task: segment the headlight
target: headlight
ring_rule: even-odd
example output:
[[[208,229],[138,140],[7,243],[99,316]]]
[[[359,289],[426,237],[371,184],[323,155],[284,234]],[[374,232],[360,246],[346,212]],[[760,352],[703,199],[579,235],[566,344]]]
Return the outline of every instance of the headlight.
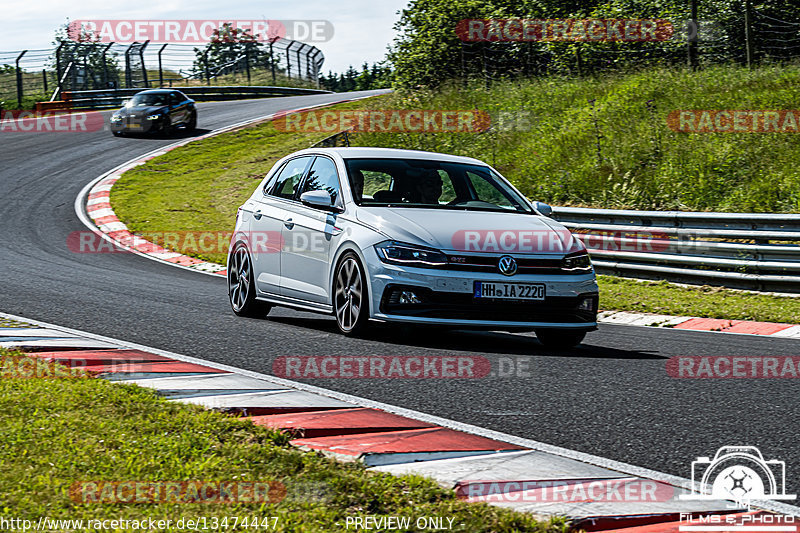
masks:
[[[375,248],[381,261],[387,263],[426,268],[442,266],[447,264],[447,256],[438,250],[407,244],[390,241],[386,241],[375,245]]]
[[[592,270],[592,265],[588,253],[584,252],[581,252],[567,256],[562,260],[561,269],[568,271],[588,271]]]
[[[122,121],[122,116],[115,114],[110,117],[110,121],[113,122],[118,122]]]
[[[155,114],[147,117],[147,120],[159,120],[162,116],[163,115]]]

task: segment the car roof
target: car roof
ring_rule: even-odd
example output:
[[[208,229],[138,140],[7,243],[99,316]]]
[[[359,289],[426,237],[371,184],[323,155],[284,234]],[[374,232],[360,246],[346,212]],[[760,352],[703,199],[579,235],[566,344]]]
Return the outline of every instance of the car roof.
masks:
[[[334,148],[315,148],[304,150],[297,153],[311,153],[337,155],[345,159],[381,158],[402,159],[422,159],[426,160],[472,164],[476,164],[486,166],[485,162],[473,158],[439,153],[413,150],[386,148],[364,147],[338,147]]]
[[[176,89],[150,89],[135,93],[138,94],[158,94],[163,93],[180,92]]]

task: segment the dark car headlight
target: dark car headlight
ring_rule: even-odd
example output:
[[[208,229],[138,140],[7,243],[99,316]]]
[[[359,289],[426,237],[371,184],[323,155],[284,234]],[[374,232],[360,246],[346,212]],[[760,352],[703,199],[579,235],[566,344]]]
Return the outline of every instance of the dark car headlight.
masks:
[[[164,116],[161,114],[155,114],[147,116],[147,120],[159,120]]]
[[[561,269],[567,271],[592,271],[592,264],[587,252],[583,251],[564,257],[561,264]]]
[[[374,246],[381,261],[388,263],[406,266],[429,268],[443,266],[448,263],[447,256],[443,253],[435,249],[422,247],[417,245],[401,243],[393,241],[386,241]]]

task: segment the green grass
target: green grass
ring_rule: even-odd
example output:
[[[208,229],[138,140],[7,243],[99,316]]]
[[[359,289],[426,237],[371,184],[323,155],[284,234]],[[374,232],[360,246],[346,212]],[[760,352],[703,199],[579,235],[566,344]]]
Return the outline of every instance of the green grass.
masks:
[[[456,531],[563,531],[563,522],[539,523],[530,516],[484,505],[467,504],[455,498],[454,493],[418,476],[395,477],[366,471],[362,465],[339,462],[288,447],[286,435],[239,419],[190,405],[168,402],[149,390],[130,385],[115,384],[98,379],[70,378],[66,379],[0,379],[0,494],[0,516],[37,520],[41,515],[54,519],[170,519],[236,516],[279,517],[276,530],[299,532],[343,530],[345,517],[367,515],[446,516],[455,518]],[[69,487],[77,481],[124,481],[129,480],[150,482],[201,480],[283,483],[287,496],[279,503],[108,504],[76,503],[69,496]],[[0,349],[0,358],[21,354]]]
[[[600,308],[606,310],[615,310],[738,320],[751,320],[800,324],[800,298],[786,297],[731,290],[707,286],[692,287],[673,284],[663,281],[644,281],[605,276],[598,276],[601,297]]]
[[[670,131],[665,120],[671,111],[683,109],[796,109],[800,96],[800,66],[763,66],[753,69],[722,65],[698,71],[653,68],[630,74],[613,74],[584,78],[547,77],[513,82],[497,82],[487,89],[482,86],[454,86],[435,92],[423,91],[393,95],[386,105],[392,108],[427,109],[482,109],[498,120],[503,112],[505,120],[493,131],[480,135],[458,133],[440,134],[364,134],[355,139],[362,145],[413,148],[477,157],[494,165],[529,197],[555,204],[612,208],[787,212],[800,212],[800,171],[795,160],[800,147],[800,135],[789,133],[686,134]]]

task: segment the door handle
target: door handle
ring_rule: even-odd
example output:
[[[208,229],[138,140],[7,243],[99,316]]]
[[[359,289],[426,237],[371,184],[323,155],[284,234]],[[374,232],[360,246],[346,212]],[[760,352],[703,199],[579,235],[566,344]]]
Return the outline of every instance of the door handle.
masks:
[[[253,213],[253,217],[257,220],[260,220],[262,217],[262,211],[260,210],[258,210]]]
[[[294,227],[294,223],[291,218],[284,220],[284,224],[287,229],[291,229]]]

